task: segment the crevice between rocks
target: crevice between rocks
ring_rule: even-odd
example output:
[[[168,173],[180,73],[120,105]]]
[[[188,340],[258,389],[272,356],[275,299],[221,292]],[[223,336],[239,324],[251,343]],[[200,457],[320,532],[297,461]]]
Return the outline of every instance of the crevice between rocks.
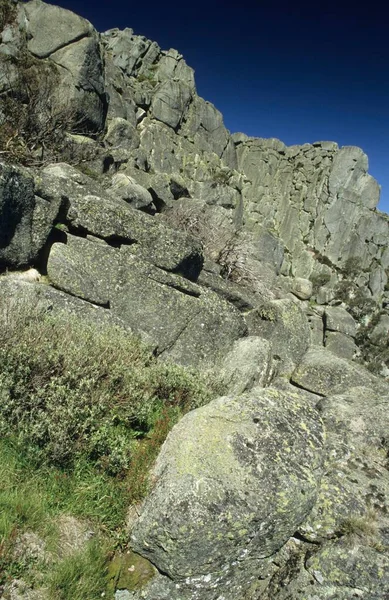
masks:
[[[60,50],[80,41],[85,38],[92,37],[87,33],[83,33],[71,40],[66,42],[61,45],[60,45],[54,50],[53,51],[40,56],[29,50],[33,56],[34,56],[39,59],[45,59],[49,58],[54,54]],[[59,64],[61,63],[57,63],[55,64]]]
[[[316,391],[314,391],[305,387],[304,386],[299,384],[291,379],[289,379],[289,383],[293,386],[304,391],[314,394],[321,398],[325,398],[327,396],[324,394],[322,394]]]

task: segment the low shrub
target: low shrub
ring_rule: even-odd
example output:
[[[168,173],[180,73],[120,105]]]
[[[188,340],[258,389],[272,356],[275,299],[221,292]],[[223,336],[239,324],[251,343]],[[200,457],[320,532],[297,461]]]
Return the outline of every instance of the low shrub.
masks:
[[[150,487],[150,469],[170,429],[183,413],[210,400],[213,388],[196,373],[172,364],[160,363],[137,338],[115,327],[86,322],[64,313],[52,315],[12,298],[0,306],[0,589],[16,579],[24,581],[28,589],[44,589],[47,599],[75,600],[100,598],[107,593],[107,566],[116,549],[126,547],[128,535],[125,520],[129,506],[142,500]],[[79,549],[75,541],[69,554],[61,552],[61,518],[71,516],[93,532],[92,538]],[[45,560],[18,554],[21,536],[33,532],[40,541]]]
[[[197,375],[175,365],[160,363],[138,339],[115,327],[98,326],[64,314],[55,316],[47,314],[17,314],[15,308],[3,315],[0,333],[0,435],[16,435],[19,443],[37,464],[46,463],[64,467],[81,457],[86,457],[108,473],[116,475],[128,469],[136,440],[144,438],[150,433],[165,409],[175,414],[185,412],[209,400],[211,392]]]
[[[208,213],[200,211],[197,206],[189,203],[175,208],[162,214],[162,218],[171,226],[187,232],[202,241],[205,257],[221,266],[221,276],[225,279],[244,284],[251,284],[255,281],[255,277],[248,266],[249,243],[241,237],[240,232],[231,227],[213,222]]]

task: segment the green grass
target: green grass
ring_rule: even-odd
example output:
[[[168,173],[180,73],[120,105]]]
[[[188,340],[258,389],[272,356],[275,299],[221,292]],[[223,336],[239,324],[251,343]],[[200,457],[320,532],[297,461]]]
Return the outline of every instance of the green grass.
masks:
[[[85,550],[80,552],[75,553],[61,561],[48,577],[48,587],[51,598],[61,600],[96,600],[101,598],[106,588],[107,583],[106,579],[107,573],[107,553],[105,548],[97,541],[92,541],[87,546]]]
[[[197,374],[172,364],[160,363],[138,339],[117,328],[87,323],[65,314],[50,315],[19,301],[9,301],[0,312],[0,586],[18,577],[32,587],[45,589],[48,598],[70,600],[99,598],[105,590],[109,557],[126,544],[125,516],[129,506],[140,501],[148,491],[150,469],[169,430],[185,412],[210,400],[213,394],[212,387]],[[94,532],[93,538],[65,555],[60,552],[62,532],[59,525],[62,517],[72,517]],[[48,557],[45,561],[20,555],[18,541],[24,533],[37,534]]]

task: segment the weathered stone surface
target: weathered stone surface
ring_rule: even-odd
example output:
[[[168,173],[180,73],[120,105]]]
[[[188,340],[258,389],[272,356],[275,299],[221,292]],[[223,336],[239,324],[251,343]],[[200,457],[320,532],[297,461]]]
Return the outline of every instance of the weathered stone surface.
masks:
[[[100,188],[89,178],[81,174],[68,165],[56,164],[45,168],[42,173],[41,185],[42,193],[53,198],[66,197],[68,206],[65,217],[66,222],[76,231],[87,232],[117,245],[124,244],[132,244],[132,252],[142,258],[150,261],[162,268],[182,274],[191,279],[196,279],[201,269],[203,260],[201,245],[194,238],[179,231],[175,231],[152,217],[134,209],[122,200],[114,200]]]
[[[388,388],[378,394],[367,388],[354,388],[343,394],[322,399],[319,404],[326,431],[326,459],[318,500],[307,519],[298,530],[299,536],[314,543],[303,543],[298,539],[290,540],[274,560],[277,567],[265,588],[264,594],[258,597],[268,600],[296,600],[301,597],[337,600],[348,600],[350,595],[377,600],[386,597],[388,590],[388,581],[386,575],[388,568],[388,497],[389,475],[386,466],[386,448],[383,444],[388,426]]]
[[[321,467],[323,432],[316,410],[298,393],[289,394],[273,389],[256,388],[237,399],[224,397],[186,415],[172,431],[163,447],[154,469],[155,484],[132,531],[132,544],[135,550],[152,560],[159,569],[184,586],[192,588],[192,598],[205,598],[208,590],[217,589],[218,596],[230,600],[242,597],[254,578],[248,575],[253,558],[260,562],[274,552],[286,541],[313,506]],[[238,561],[241,571],[230,580],[230,571]]]
[[[221,113],[210,103],[197,96],[196,96],[191,104],[184,124],[182,128],[181,134],[191,140],[199,150],[207,152],[213,152],[223,159],[223,162],[233,169],[237,167],[237,159],[234,144],[229,145],[229,132],[225,129]]]
[[[389,400],[387,387],[378,392],[365,387],[351,388],[342,394],[329,397],[321,400],[318,406],[325,424],[327,435],[325,473],[321,484],[318,500],[312,512],[301,527],[301,532],[305,537],[314,541],[333,538],[336,532],[364,545],[378,548],[388,544],[389,473],[386,467],[386,437],[389,425],[388,410]]]
[[[152,205],[153,199],[149,191],[135,181],[130,177],[122,173],[118,173],[113,176],[111,187],[106,190],[114,196],[114,197],[122,199],[135,208],[139,209]]]
[[[271,345],[267,340],[253,336],[249,336],[236,341],[231,350],[224,359],[220,365],[219,377],[221,382],[225,388],[227,394],[234,395],[238,395],[251,389],[255,386],[260,386],[265,387],[269,382],[271,377],[272,357]]]
[[[130,327],[122,321],[110,311],[89,302],[84,301],[78,298],[55,289],[49,285],[38,283],[31,283],[20,280],[16,280],[5,276],[0,278],[0,298],[7,299],[12,298],[12,301],[25,303],[29,306],[33,306],[37,304],[39,308],[55,313],[61,311],[65,311],[82,319],[90,320],[98,324],[104,323],[117,326],[130,331]],[[145,339],[146,342],[150,341]]]
[[[324,316],[325,326],[326,330],[343,333],[343,334],[354,337],[356,333],[356,324],[353,318],[344,308],[340,307],[327,307],[325,311]]]
[[[41,59],[49,57],[60,69],[60,79],[55,91],[57,104],[66,113],[70,127],[73,122],[80,127],[80,122],[87,131],[100,131],[104,125],[107,107],[104,85],[103,66],[98,36],[91,24],[73,13],[60,7],[47,4],[38,0],[34,0],[24,5],[27,19],[28,50]]]
[[[163,271],[133,255],[128,247],[112,248],[103,243],[95,242],[68,235],[67,244],[57,243],[52,246],[48,262],[48,273],[55,286],[75,296],[106,307],[132,330],[138,333],[154,347],[157,354],[181,364],[194,365],[213,362],[226,353],[234,341],[246,333],[244,321],[238,311],[211,291],[205,290],[181,277]]]
[[[274,270],[277,275],[280,273],[284,258],[284,247],[281,241],[277,238],[269,231],[264,228],[257,227],[251,235],[251,240],[252,254],[257,260],[270,266]]]
[[[354,364],[333,354],[328,349],[317,347],[312,347],[307,352],[296,369],[292,374],[291,379],[294,383],[303,388],[321,395],[326,396],[336,393],[340,393],[353,386],[371,386],[380,383],[378,379],[374,377],[360,366]]]
[[[47,271],[50,280],[56,287],[77,297],[108,308],[114,284],[115,286],[119,263],[117,259],[118,251],[107,244],[91,241],[67,234],[66,245],[62,243],[53,244],[48,258]]]
[[[183,119],[192,96],[192,91],[190,87],[182,82],[167,80],[158,87],[153,98],[151,108],[153,116],[164,123],[175,129]]]
[[[311,332],[310,341],[312,345],[316,345],[323,346],[324,342],[324,328],[323,319],[321,315],[316,314],[308,315],[308,320]]]
[[[326,333],[324,340],[324,345],[326,349],[330,351],[334,354],[340,357],[345,359],[352,360],[358,353],[358,347],[355,343],[353,339],[349,336],[339,332],[334,332],[330,331]]]
[[[374,257],[383,251],[382,239],[383,231],[388,232],[388,221],[374,211],[379,195],[379,186],[367,172],[368,164],[366,155],[358,148],[346,147],[339,149],[336,144],[319,144],[287,147],[277,140],[266,140],[259,138],[239,139],[237,146],[238,164],[248,180],[243,189],[246,223],[252,230],[264,226],[276,232],[288,251],[288,265],[283,266],[283,274],[308,279],[314,271],[317,256],[325,259],[327,264],[346,269],[348,259],[360,260],[362,268],[367,272],[374,266],[376,270],[370,286],[374,296],[379,296],[384,289],[386,276],[382,266],[374,263]],[[373,240],[372,233],[366,234],[367,230],[378,232]],[[337,276],[337,271],[333,268],[332,272]]]
[[[243,288],[238,284],[223,278],[218,274],[210,272],[204,269],[200,274],[198,280],[199,284],[216,292],[220,296],[232,304],[241,311],[251,310],[261,303],[262,297]]]
[[[384,314],[380,316],[377,324],[374,327],[369,335],[370,340],[374,344],[381,344],[382,340],[386,340],[389,336],[389,315]]]
[[[14,167],[0,164],[0,263],[4,267],[19,267],[34,262],[48,237],[60,207],[60,199],[47,200],[35,195],[34,180],[29,171],[20,167]]]
[[[294,367],[301,359],[307,350],[310,338],[310,330],[307,318],[298,304],[288,299],[282,299],[278,300],[272,300],[258,308],[248,313],[245,317],[250,335],[257,335],[267,339],[271,343],[273,355],[278,357],[279,362],[279,368],[282,372],[289,373],[293,371]]]
[[[309,280],[301,278],[295,278],[292,282],[291,290],[293,294],[297,297],[302,300],[308,300],[312,296],[313,288],[312,282]]]
[[[115,117],[109,122],[107,131],[104,140],[108,146],[116,148],[121,147],[119,148],[133,149],[139,147],[140,139],[135,125],[131,123],[126,119],[119,117]]]
[[[319,547],[318,551],[312,552],[311,545],[295,542],[295,549],[290,554],[289,560],[283,568],[277,569],[264,593],[259,596],[263,600],[296,600],[303,598],[309,600],[349,600],[353,598],[360,598],[368,600],[383,600],[388,595],[388,558],[374,547],[364,546],[357,540],[347,540],[342,538],[327,543]]]
[[[55,51],[92,34],[94,30],[92,25],[86,20],[70,11],[54,5],[48,4],[39,0],[32,0],[23,5],[28,21],[28,30],[30,37],[28,44],[28,49],[32,53],[40,58],[46,58]]]
[[[43,309],[115,324],[138,333],[161,358],[204,369],[215,364],[231,395],[185,417],[170,436],[156,465],[152,490],[134,530],[135,543],[161,570],[141,591],[117,590],[117,597],[150,600],[349,600],[350,595],[373,600],[388,596],[389,490],[387,462],[388,390],[383,382],[349,360],[355,353],[356,324],[344,307],[326,305],[341,302],[339,282],[353,286],[349,301],[367,332],[361,349],[369,342],[383,374],[388,325],[389,218],[375,210],[380,187],[368,173],[367,157],[360,149],[323,142],[288,147],[279,140],[228,134],[218,109],[196,95],[193,71],[176,50],[167,51],[131,30],[111,30],[99,36],[88,22],[64,10],[35,0],[18,7],[18,23],[1,34],[0,56],[16,56],[23,39],[36,62],[51,65],[58,76],[57,94],[70,110],[69,127],[83,123],[83,138],[66,135],[68,153],[81,141],[95,157],[78,165],[86,172],[97,172],[100,184],[63,163],[29,171],[3,166],[0,184],[0,260],[2,267],[34,266],[48,272],[48,279],[33,272],[0,277],[0,300],[41,304]],[[18,76],[15,69],[0,74],[0,92],[11,88]],[[357,302],[364,290],[374,315],[363,315]],[[326,442],[322,449],[322,427],[317,408],[324,423]],[[202,240],[207,266],[204,271],[201,245],[196,237]],[[106,130],[105,139],[86,135]],[[312,295],[322,307],[306,302]],[[51,280],[54,287],[34,282]],[[248,337],[243,315],[253,335]]]

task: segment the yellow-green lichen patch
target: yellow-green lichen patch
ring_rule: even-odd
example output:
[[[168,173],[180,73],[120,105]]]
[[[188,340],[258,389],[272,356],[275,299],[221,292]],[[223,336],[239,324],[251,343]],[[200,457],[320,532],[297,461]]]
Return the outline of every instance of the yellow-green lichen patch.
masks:
[[[113,595],[116,590],[126,590],[133,591],[141,589],[154,577],[157,572],[155,568],[148,560],[130,550],[122,553],[116,553],[109,565],[107,579],[108,579],[107,592]]]

